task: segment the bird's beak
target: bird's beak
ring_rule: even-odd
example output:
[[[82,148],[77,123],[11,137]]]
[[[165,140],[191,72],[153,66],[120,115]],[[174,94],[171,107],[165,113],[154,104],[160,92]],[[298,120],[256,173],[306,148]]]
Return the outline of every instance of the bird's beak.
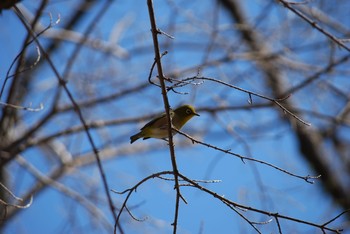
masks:
[[[197,113],[193,113],[194,115],[199,116],[201,116]]]

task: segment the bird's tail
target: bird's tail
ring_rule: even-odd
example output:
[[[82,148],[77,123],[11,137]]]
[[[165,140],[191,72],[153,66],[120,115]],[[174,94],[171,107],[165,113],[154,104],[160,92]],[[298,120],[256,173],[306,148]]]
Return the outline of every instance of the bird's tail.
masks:
[[[132,144],[132,143],[140,138],[144,137],[143,136],[141,132],[138,133],[130,137],[130,144]]]

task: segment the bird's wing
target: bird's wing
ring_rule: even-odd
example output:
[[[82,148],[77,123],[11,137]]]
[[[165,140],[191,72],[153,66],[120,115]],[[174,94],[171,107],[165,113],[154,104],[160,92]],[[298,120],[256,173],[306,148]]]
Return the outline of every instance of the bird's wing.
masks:
[[[142,127],[141,130],[145,129],[147,127],[152,126],[156,128],[166,128],[167,124],[166,126],[166,113],[163,113],[161,114],[157,117],[156,117],[145,125],[145,126]],[[170,111],[171,119],[174,115],[174,112],[172,111]]]
[[[141,130],[145,129],[147,127],[154,125],[155,123],[163,118],[165,118],[166,114],[164,113],[160,115],[149,122],[142,127]]]

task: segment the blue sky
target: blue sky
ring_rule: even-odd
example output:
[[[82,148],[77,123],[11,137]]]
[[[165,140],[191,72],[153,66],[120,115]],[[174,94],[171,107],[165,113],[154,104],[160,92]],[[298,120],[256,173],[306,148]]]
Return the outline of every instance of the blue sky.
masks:
[[[174,139],[179,171],[189,178],[200,180],[220,180],[220,182],[202,185],[238,203],[317,223],[325,222],[342,212],[323,190],[318,180],[311,184],[264,165],[248,161],[244,163],[238,158],[191,142],[182,136],[176,135]],[[298,145],[291,126],[280,119],[280,112],[270,108],[256,108],[219,112],[214,116],[202,109],[207,107],[248,105],[249,95],[209,81],[196,85],[188,85],[177,90],[189,94],[167,93],[172,108],[184,103],[194,104],[201,116],[193,119],[181,130],[200,140],[235,153],[265,161],[301,176],[316,175],[298,152]],[[124,59],[89,48],[84,48],[75,62],[67,85],[78,102],[113,94],[146,82],[154,56],[153,52],[147,8],[145,1],[140,4],[130,1],[115,1],[106,12],[91,36],[107,42],[115,25],[125,23],[120,34],[119,45],[130,53],[130,58]],[[208,47],[215,6],[210,1],[178,2],[172,6],[170,1],[154,1],[159,27],[173,35],[175,40],[161,35],[162,50],[170,52],[162,60],[166,74],[178,73],[185,77],[195,76]],[[152,139],[129,144],[129,136],[138,131],[148,120],[143,120],[136,123],[114,124],[90,131],[102,155],[110,155],[110,159],[102,161],[110,189],[124,191],[151,174],[172,169],[167,143],[159,140]],[[109,233],[104,227],[100,218],[95,218],[73,199],[54,188],[49,187],[35,196],[31,207],[21,212],[6,225],[5,233]],[[143,222],[132,220],[126,211],[122,216],[122,225],[126,233],[171,233],[174,214],[175,200],[174,182],[157,179],[152,179],[143,184],[131,197],[128,203],[133,215]],[[188,204],[180,203],[179,233],[254,233],[253,229],[233,211],[212,196],[189,186],[184,186],[180,188]],[[244,56],[246,51],[226,13],[220,10],[220,32],[215,43],[216,47],[209,55],[209,60],[214,60],[226,55],[227,51],[232,50],[237,59],[227,63],[201,69],[202,76],[216,78],[239,87],[270,96],[260,71],[256,70],[256,65]],[[94,106],[82,109],[86,121],[100,121],[115,120],[152,114],[163,111],[161,93],[158,87],[150,85],[138,92]],[[260,27],[270,29],[277,25],[273,35],[261,30],[263,36],[270,37],[273,51],[285,49],[286,44],[297,47],[326,40],[306,25],[294,28],[295,16],[277,5]],[[61,176],[58,182],[75,191],[98,207],[109,222],[113,223],[102,186],[101,178],[95,162]],[[22,131],[27,130],[49,111],[54,100],[58,83],[48,65],[43,65],[35,74],[29,97],[23,104],[37,106],[42,103],[45,109],[40,112],[23,112]],[[4,11],[0,17],[1,45],[0,66],[0,78],[2,82],[10,63],[18,52],[25,35],[24,30],[13,11]],[[41,146],[24,151],[21,155],[43,173],[48,173],[59,166],[58,158]],[[57,139],[74,158],[91,156],[91,148],[83,131],[68,137],[64,136]],[[74,112],[70,111],[50,120],[35,136],[39,138],[81,124]],[[36,182],[33,177],[16,162],[12,162],[8,170],[15,194],[19,196]],[[60,13],[61,23],[52,29],[59,29],[65,22],[77,2],[57,1],[51,3],[45,12],[51,14],[55,20]],[[302,107],[312,110],[324,111],[322,106],[315,105],[321,97],[310,98],[309,92],[318,93],[318,89],[297,92],[292,98]],[[302,61],[311,66],[324,66],[326,58],[313,58],[313,52],[300,52],[296,50],[285,54],[290,60]],[[63,71],[74,47],[73,43],[65,42],[52,58],[59,71]],[[320,233],[320,231],[305,225],[280,220],[284,233]],[[312,73],[311,69],[299,72],[284,69],[287,84],[291,87]],[[102,5],[101,0],[73,30],[83,32]],[[254,7],[250,7],[248,18],[253,22],[266,5],[252,0]],[[250,212],[239,211],[255,222],[266,222],[269,217]],[[270,224],[258,225],[262,233],[278,233],[274,219]],[[343,75],[333,76],[334,84],[345,90],[349,85]],[[118,209],[126,195],[111,193],[115,205]],[[322,126],[322,121],[304,114],[303,118],[312,123],[312,127]],[[36,1],[24,1],[23,6],[31,12],[38,8]],[[291,20],[285,31],[277,31],[281,19]],[[70,105],[66,95],[62,94],[58,106]],[[308,40],[297,38],[299,33],[311,34]],[[267,102],[253,96],[253,104]],[[346,221],[342,218],[335,222],[334,228]],[[48,25],[48,16],[43,16],[41,23]],[[44,37],[40,40],[44,45],[50,40]],[[284,41],[284,37],[292,38],[290,42]],[[345,128],[344,134],[349,134],[349,128]],[[344,51],[337,51],[338,57]],[[31,50],[36,50],[33,44]],[[183,71],[190,68],[190,72]]]

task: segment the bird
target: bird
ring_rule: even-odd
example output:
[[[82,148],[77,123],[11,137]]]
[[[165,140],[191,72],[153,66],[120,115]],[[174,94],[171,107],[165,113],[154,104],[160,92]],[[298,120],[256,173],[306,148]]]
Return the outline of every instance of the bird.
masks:
[[[166,113],[164,113],[156,117],[142,127],[138,133],[130,137],[130,144],[141,138],[144,140],[151,138],[165,139],[168,138],[168,129],[167,124]],[[170,115],[172,122],[173,127],[178,130],[180,130],[192,117],[196,116],[200,116],[195,110],[193,106],[185,104],[179,107],[174,110],[170,110]],[[173,135],[177,133],[174,130]]]

